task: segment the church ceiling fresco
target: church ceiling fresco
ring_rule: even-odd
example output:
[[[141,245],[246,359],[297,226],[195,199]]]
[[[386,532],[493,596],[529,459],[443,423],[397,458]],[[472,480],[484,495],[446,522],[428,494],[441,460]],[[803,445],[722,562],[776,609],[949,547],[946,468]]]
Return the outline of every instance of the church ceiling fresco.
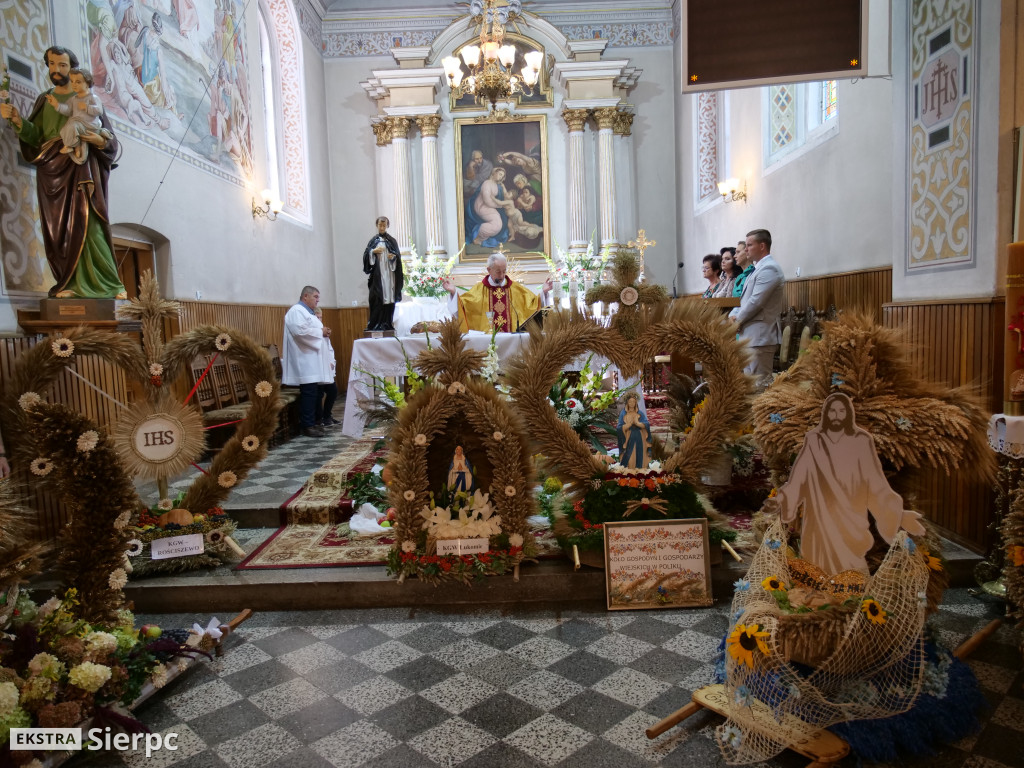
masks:
[[[83,17],[83,51],[95,77],[95,88],[117,132],[178,156],[186,162],[225,179],[241,184],[253,176],[250,88],[249,78],[260,69],[252,65],[246,39],[244,13],[246,4],[238,0],[87,0]]]

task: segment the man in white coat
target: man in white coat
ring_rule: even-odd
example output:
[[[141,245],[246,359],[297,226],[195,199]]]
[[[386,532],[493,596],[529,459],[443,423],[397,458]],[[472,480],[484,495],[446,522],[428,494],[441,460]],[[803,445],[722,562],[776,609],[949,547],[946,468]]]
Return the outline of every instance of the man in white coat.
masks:
[[[329,338],[331,331],[316,316],[315,311],[319,303],[320,295],[316,287],[307,285],[302,290],[299,302],[291,307],[285,315],[282,355],[282,385],[299,387],[300,424],[302,435],[317,438],[325,437],[325,433],[314,425],[315,406],[319,391],[319,384],[323,377],[321,349],[325,339]]]
[[[748,341],[751,358],[744,372],[760,379],[772,373],[773,360],[781,340],[781,328],[780,317],[785,305],[785,278],[781,268],[770,255],[772,241],[770,232],[765,229],[754,229],[746,235],[746,251],[748,259],[754,262],[754,270],[745,281],[740,299],[740,307],[731,314],[737,326],[739,339]]]

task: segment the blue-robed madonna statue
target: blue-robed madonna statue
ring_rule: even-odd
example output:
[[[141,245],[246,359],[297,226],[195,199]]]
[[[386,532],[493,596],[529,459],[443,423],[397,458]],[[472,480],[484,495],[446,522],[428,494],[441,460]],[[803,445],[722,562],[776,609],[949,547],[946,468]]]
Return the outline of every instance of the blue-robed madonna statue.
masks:
[[[636,393],[631,393],[626,396],[623,408],[620,412],[617,431],[618,435],[619,463],[625,468],[647,469],[650,462],[650,426],[647,418],[639,409],[638,397]]]

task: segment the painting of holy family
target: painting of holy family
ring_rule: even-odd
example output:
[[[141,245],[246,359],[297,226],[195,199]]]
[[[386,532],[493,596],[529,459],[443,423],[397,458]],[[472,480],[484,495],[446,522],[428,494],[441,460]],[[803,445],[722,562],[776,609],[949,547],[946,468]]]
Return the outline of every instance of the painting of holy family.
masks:
[[[459,164],[457,175],[458,185],[459,234],[461,243],[465,245],[464,259],[481,259],[498,249],[511,254],[538,252],[550,253],[550,235],[548,229],[548,191],[545,116],[539,115],[509,121],[477,122],[473,118],[456,119],[456,154]]]

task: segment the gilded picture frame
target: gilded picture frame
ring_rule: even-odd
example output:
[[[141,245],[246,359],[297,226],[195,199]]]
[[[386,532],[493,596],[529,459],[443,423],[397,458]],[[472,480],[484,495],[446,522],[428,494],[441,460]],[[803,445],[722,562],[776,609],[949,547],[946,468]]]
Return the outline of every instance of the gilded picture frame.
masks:
[[[652,609],[708,606],[713,603],[707,518],[609,522],[604,523],[605,546],[606,597],[608,610]]]
[[[482,261],[499,248],[508,255],[550,253],[546,116],[532,115],[503,120],[456,119],[457,205],[459,247],[465,244],[462,261]]]

